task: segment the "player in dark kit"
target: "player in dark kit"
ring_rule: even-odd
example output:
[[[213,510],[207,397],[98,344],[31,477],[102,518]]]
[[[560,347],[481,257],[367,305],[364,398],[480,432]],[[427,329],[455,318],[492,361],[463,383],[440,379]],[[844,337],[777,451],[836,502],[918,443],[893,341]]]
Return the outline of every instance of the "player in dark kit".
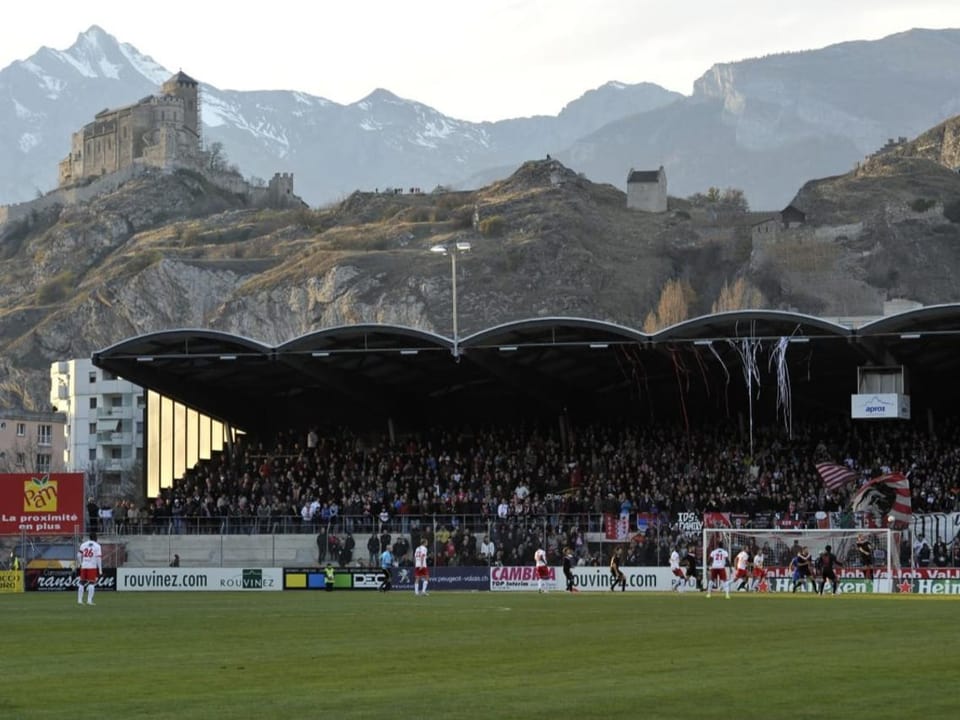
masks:
[[[619,548],[612,554],[609,566],[612,578],[611,583],[611,591],[615,591],[618,584],[624,592],[626,588],[626,577],[620,569],[621,549]]]
[[[864,578],[872,581],[873,577],[873,550],[868,538],[863,534],[859,534],[857,538],[856,547],[860,563],[863,568]]]
[[[690,545],[686,554],[681,560],[681,565],[685,566],[687,579],[694,578],[698,591],[703,591],[702,579],[697,570],[697,563],[696,548]]]
[[[838,582],[835,569],[842,564],[833,553],[830,545],[826,545],[824,550],[819,557],[819,563],[821,578],[821,582],[818,594],[823,595],[827,580],[831,581],[832,594],[837,594],[838,590]]]
[[[573,554],[571,549],[568,547],[563,550],[562,566],[563,572],[566,582],[566,591],[571,592],[578,592],[577,588],[574,585],[574,575],[572,569],[572,564]]]
[[[807,547],[802,547],[791,562],[793,570],[793,585],[792,592],[796,592],[799,585],[802,582],[806,591],[807,587],[807,579],[812,580],[813,584],[813,590],[817,591],[817,586],[815,578],[813,574],[813,562],[811,556]]]

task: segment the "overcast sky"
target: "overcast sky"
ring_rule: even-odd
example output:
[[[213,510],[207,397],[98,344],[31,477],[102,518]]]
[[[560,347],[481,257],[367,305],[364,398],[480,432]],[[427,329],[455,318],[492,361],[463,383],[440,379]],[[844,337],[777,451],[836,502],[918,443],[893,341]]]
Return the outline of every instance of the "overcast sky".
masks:
[[[20,0],[4,6],[4,20],[0,25],[0,69],[31,55],[43,46],[64,50],[74,43],[76,36],[94,24],[173,71],[180,70],[222,89],[287,89],[303,91],[345,104],[358,101],[378,86],[430,106],[452,117],[474,121],[558,113],[566,103],[610,80],[632,83],[648,81],[690,95],[693,82],[713,64],[780,52],[818,48],[845,40],[874,39],[913,28],[960,28],[960,0],[807,0],[797,4],[771,0],[405,0],[301,0],[215,2],[171,0],[149,6],[127,0]]]

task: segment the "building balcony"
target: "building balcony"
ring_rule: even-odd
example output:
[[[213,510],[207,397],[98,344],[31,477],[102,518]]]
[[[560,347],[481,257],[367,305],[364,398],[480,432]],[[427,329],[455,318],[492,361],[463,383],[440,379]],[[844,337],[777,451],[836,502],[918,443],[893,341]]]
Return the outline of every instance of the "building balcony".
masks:
[[[127,432],[119,432],[104,431],[96,433],[96,443],[102,445],[130,445],[133,440],[133,433]]]
[[[140,411],[132,406],[122,406],[116,407],[101,408],[97,409],[96,414],[97,419],[131,419]]]

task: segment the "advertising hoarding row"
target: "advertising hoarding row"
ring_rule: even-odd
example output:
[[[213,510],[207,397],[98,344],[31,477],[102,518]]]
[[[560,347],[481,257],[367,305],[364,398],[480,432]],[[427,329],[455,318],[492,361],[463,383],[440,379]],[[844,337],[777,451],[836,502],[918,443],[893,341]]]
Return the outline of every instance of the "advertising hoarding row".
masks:
[[[282,568],[105,568],[97,584],[98,590],[133,592],[167,591],[180,592],[235,591],[324,590],[325,586],[323,569],[316,567]],[[868,578],[862,571],[844,571],[839,580],[841,594],[851,594],[892,592],[907,593],[960,595],[960,568],[925,568],[905,570],[892,579],[881,569]],[[459,591],[536,592],[539,587],[532,566],[506,566],[502,567],[440,567],[431,569],[430,591]],[[77,580],[69,568],[40,568],[22,572],[0,571],[0,593],[31,591],[46,592],[76,590]],[[626,579],[626,592],[669,591],[672,586],[671,570],[661,567],[621,567]],[[384,578],[383,571],[372,568],[336,568],[335,590],[378,590]],[[605,567],[578,567],[573,570],[575,588],[581,592],[611,592],[611,575]],[[792,592],[793,581],[787,568],[769,567],[762,592]],[[394,568],[392,589],[396,591],[412,591],[412,568]],[[566,584],[560,568],[551,568],[543,587],[549,592],[564,591]],[[809,592],[801,587],[797,592]]]

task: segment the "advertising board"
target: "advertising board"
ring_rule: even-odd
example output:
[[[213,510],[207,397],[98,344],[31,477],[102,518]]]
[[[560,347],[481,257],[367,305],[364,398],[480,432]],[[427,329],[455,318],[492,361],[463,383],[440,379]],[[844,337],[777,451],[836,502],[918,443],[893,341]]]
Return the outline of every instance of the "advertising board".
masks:
[[[82,532],[84,507],[83,495],[84,477],[82,473],[10,473],[0,475],[0,535],[10,534],[45,535],[70,535]]]

